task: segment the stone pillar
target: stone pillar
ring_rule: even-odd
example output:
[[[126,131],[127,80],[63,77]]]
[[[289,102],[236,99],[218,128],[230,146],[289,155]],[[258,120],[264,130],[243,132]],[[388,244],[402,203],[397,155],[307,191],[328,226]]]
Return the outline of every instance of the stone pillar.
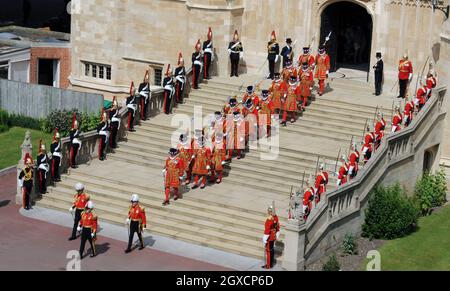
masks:
[[[289,220],[285,228],[285,236],[284,245],[283,262],[282,267],[287,270],[292,271],[300,271],[304,270],[305,262],[304,263],[305,240],[306,236],[305,229],[305,222],[302,220]]]
[[[21,159],[18,161],[17,166],[17,178],[18,178],[21,171],[24,166],[24,159],[27,152],[32,158],[32,147],[31,136],[31,132],[27,130],[25,134],[24,140],[21,146]],[[16,193],[16,204],[22,204],[22,191],[17,182]]]
[[[447,92],[444,98],[443,106],[443,110],[448,111],[445,119],[443,136],[444,136],[443,142],[441,146],[441,164],[444,164],[446,167],[448,176],[450,173],[450,142],[447,137],[450,135],[450,113],[449,115],[450,105],[449,95],[448,91],[450,90],[450,73],[448,69],[450,65],[450,20],[447,20],[442,26],[442,31],[440,35],[440,54],[438,62],[436,64],[436,71],[438,74],[438,86],[447,85]]]

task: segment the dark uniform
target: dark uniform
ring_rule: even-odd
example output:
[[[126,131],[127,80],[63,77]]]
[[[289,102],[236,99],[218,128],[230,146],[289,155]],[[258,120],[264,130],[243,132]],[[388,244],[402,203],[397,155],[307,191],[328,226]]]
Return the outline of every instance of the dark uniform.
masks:
[[[134,90],[134,83],[132,82],[130,90],[130,96],[126,98],[126,103],[128,110],[128,130],[131,131],[135,131],[134,128],[134,119],[137,109],[137,101]]]
[[[49,170],[49,163],[46,151],[45,152],[45,147],[46,146],[42,145],[42,141],[40,141],[39,149],[39,153],[37,157],[38,177],[39,193],[44,194],[47,192],[47,174]]]
[[[61,146],[60,137],[57,129],[56,128],[55,132],[52,144],[51,143],[50,149],[52,156],[51,170],[52,178],[54,182],[58,182],[61,181],[60,176],[59,168],[61,163],[61,156],[62,158],[61,151]]]
[[[163,81],[164,94],[164,98],[163,109],[165,114],[170,114],[171,110],[172,100],[175,93],[175,87],[174,89],[175,84],[174,79],[170,71],[170,64],[167,69],[166,76]]]
[[[109,120],[108,120],[106,112],[102,114],[102,119],[100,123],[97,127],[97,131],[99,135],[100,142],[99,143],[99,152],[98,154],[99,160],[103,161],[106,157],[106,147],[109,138],[110,132],[109,133],[110,127]]]
[[[377,61],[375,65],[373,66],[375,79],[375,95],[377,95],[377,96],[381,94],[382,87],[383,73],[383,65],[384,67],[383,61],[381,57],[382,57],[380,52],[377,52],[376,55]]]
[[[204,41],[203,44],[203,61],[204,65],[203,76],[204,79],[210,79],[210,72],[211,63],[213,59],[213,49],[212,36],[212,32],[211,28],[209,28],[208,35],[208,40]]]
[[[181,52],[179,54],[178,62],[178,66],[175,70],[175,88],[176,99],[177,103],[183,103],[184,90],[185,86],[186,78],[186,73],[184,65],[184,61]]]
[[[202,60],[202,55],[200,51],[200,41],[199,39],[196,46],[196,50],[192,55],[192,69],[193,75],[192,88],[194,89],[198,89],[199,77],[200,77],[201,69],[203,65]]]
[[[19,184],[21,188],[22,194],[22,207],[28,211],[31,207],[31,199],[30,197],[33,185],[33,173],[32,160],[29,154],[27,152],[24,159],[25,166],[22,170],[19,175]]]
[[[278,56],[280,52],[279,48],[279,44],[276,42],[276,38],[274,30],[272,33],[272,40],[268,43],[267,50],[268,48],[268,53],[269,69],[270,73],[269,78],[273,80],[274,78],[275,69],[275,65],[278,59]]]
[[[144,79],[144,82],[140,84],[138,89],[140,97],[141,115],[141,120],[145,120],[147,119],[148,109],[150,98],[150,93],[151,95],[148,71],[147,69]]]
[[[121,120],[120,121],[118,105],[115,97],[114,95],[113,101],[113,105],[109,113],[110,115],[109,117],[111,122],[110,123],[110,131],[109,144],[111,148],[116,148],[117,146],[117,135]]]
[[[283,47],[281,51],[281,55],[283,58],[283,68],[285,68],[286,67],[288,62],[293,62],[293,49],[291,46],[292,40],[289,38],[287,38],[286,41],[287,45]]]
[[[77,168],[76,161],[76,157],[78,153],[79,148],[81,147],[80,132],[78,129],[78,123],[76,119],[76,115],[74,112],[73,117],[72,128],[70,131],[69,136],[71,144],[70,149],[70,166],[73,168]]]
[[[230,55],[231,68],[231,72],[230,77],[234,76],[238,77],[239,62],[242,51],[243,53],[243,48],[242,44],[238,39],[238,35],[237,31],[235,31],[233,39],[233,41],[229,43],[228,50],[228,51]]]

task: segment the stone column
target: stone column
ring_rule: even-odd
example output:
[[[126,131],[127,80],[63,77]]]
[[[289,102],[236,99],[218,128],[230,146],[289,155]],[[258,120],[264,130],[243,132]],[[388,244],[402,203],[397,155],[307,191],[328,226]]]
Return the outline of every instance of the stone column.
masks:
[[[304,270],[305,262],[304,263],[305,240],[306,237],[305,232],[305,222],[302,220],[289,220],[285,228],[285,233],[283,261],[282,267],[287,270],[292,271],[300,271]]]
[[[27,152],[32,158],[32,147],[31,136],[31,132],[27,130],[25,134],[24,140],[21,146],[21,159],[18,161],[17,166],[17,177],[18,179],[20,173],[24,166],[24,159]],[[16,204],[22,204],[22,191],[17,182],[16,195]]]

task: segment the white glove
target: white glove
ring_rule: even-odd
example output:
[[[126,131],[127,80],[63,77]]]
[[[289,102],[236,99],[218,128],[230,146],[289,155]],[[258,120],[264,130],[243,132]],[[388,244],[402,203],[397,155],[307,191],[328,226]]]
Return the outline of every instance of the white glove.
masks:
[[[143,227],[142,230],[143,233],[146,229],[146,227]]]
[[[195,157],[195,155],[192,155],[191,159],[194,159]]]
[[[330,38],[328,35],[325,39],[326,43],[327,42],[331,39]]]
[[[130,220],[131,221],[128,217],[126,220],[126,224],[130,224]]]
[[[279,59],[279,55],[276,55],[275,59],[275,63],[277,63]]]
[[[314,87],[309,87],[310,90],[314,89],[312,88]]]
[[[263,244],[266,244],[269,237],[269,235],[264,235],[263,238],[262,242],[263,240]]]
[[[329,70],[327,70],[326,72],[327,76],[329,74]]]
[[[78,225],[77,230],[79,233],[82,229],[82,227],[80,226],[79,227]]]
[[[244,140],[244,138],[242,136],[240,139],[240,142],[243,142]]]
[[[227,163],[224,161],[222,161],[221,164],[224,165]]]
[[[409,79],[408,77],[409,81],[411,81],[413,77],[413,75],[411,72],[409,75]]]
[[[276,238],[278,241],[280,234],[279,230],[277,233],[276,231]]]
[[[73,206],[69,208],[69,212],[72,213],[74,211],[74,207]]]
[[[231,54],[232,50],[231,52],[231,49],[228,49],[228,53]]]
[[[206,168],[208,169],[206,170],[208,170],[212,169],[211,168],[208,164]]]
[[[162,172],[163,174],[166,173],[166,169],[163,169]]]
[[[94,238],[95,234],[96,233],[91,233],[91,237]]]
[[[18,179],[18,184],[21,189],[23,187],[23,183],[22,179]]]
[[[243,58],[243,54],[245,53],[241,52],[239,53],[241,60]]]

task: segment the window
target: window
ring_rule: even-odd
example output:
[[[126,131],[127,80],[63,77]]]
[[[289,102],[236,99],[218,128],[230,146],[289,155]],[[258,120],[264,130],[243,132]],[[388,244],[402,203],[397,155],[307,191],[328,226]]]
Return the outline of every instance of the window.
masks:
[[[82,63],[84,67],[84,74],[87,78],[88,77],[105,80],[111,80],[111,66],[109,65],[92,63],[83,61]]]
[[[8,74],[9,66],[8,62],[0,62],[0,79],[8,79]]]
[[[162,68],[154,68],[154,84],[158,86],[162,85],[161,84],[162,78]]]

